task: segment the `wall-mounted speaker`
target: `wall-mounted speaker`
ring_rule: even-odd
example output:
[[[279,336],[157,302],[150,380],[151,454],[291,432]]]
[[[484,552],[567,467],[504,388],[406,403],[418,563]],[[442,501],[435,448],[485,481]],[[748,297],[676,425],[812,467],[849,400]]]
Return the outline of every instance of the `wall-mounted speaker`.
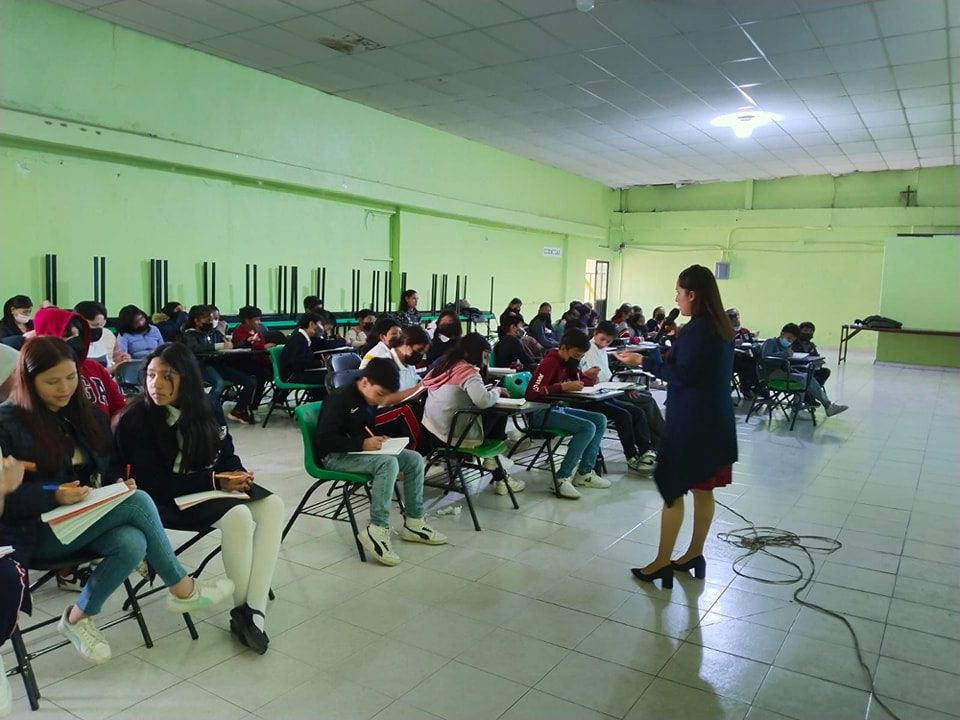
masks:
[[[727,280],[730,276],[730,261],[718,261],[715,265],[715,275],[717,280]]]

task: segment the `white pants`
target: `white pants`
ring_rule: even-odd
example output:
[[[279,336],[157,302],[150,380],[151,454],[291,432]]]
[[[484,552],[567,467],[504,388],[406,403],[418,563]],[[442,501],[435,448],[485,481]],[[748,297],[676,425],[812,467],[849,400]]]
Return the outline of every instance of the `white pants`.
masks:
[[[284,503],[276,494],[256,501],[235,506],[212,525],[221,531],[221,542],[223,561],[227,577],[235,582],[234,605],[240,606],[246,603],[253,609],[265,612],[280,545],[284,515]]]

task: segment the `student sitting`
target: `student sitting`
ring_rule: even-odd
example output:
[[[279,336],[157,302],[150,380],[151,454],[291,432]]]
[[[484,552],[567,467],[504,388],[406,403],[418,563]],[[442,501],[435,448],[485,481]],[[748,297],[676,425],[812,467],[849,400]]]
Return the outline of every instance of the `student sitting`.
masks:
[[[165,341],[170,342],[177,341],[185,323],[187,322],[188,314],[183,304],[176,301],[172,301],[165,304],[159,313],[153,316],[153,320]]]
[[[661,350],[665,351],[671,347],[677,336],[678,330],[675,320],[665,318],[661,323],[662,336],[660,335],[659,343]],[[655,334],[654,340],[657,338]]]
[[[562,314],[560,320],[555,323],[553,327],[553,331],[556,337],[562,337],[566,331],[568,323],[575,323],[579,321],[579,314],[576,310],[570,309]]]
[[[312,313],[318,315],[322,318],[321,323],[321,328],[332,327],[336,324],[335,319],[332,314],[325,310],[323,300],[317,296],[313,295],[308,295],[303,300],[304,313]]]
[[[374,333],[368,335],[366,344],[362,350],[362,357],[360,369],[365,368],[367,363],[374,358],[378,357],[387,359],[391,358],[390,350],[392,342],[401,335],[401,327],[395,319],[388,317],[383,317],[376,322]]]
[[[221,314],[219,309],[216,305],[208,305],[210,316],[210,322],[212,322],[214,330],[218,332],[226,338],[228,331],[228,325],[226,321],[221,318]]]
[[[551,320],[551,316],[552,308],[550,304],[545,302],[540,305],[537,316],[531,322],[528,327],[528,333],[543,347],[545,351],[556,348],[559,344]]]
[[[637,343],[642,342],[646,335],[645,324],[647,323],[641,309],[640,311],[631,313],[627,318],[624,328],[619,331],[619,337],[626,340]]]
[[[26,295],[17,295],[8,299],[3,306],[3,314],[0,320],[0,338],[7,337],[23,336],[30,337],[34,328],[31,318],[33,313],[33,301]]]
[[[223,562],[227,577],[234,583],[230,630],[245,645],[262,655],[268,647],[264,615],[280,545],[284,516],[283,500],[256,484],[237,456],[220,405],[203,393],[201,373],[195,358],[182,344],[170,344],[157,349],[147,358],[144,391],[123,414],[117,426],[116,442],[121,463],[127,463],[141,488],[154,499],[164,528],[198,532],[210,527],[220,530]],[[215,489],[242,493],[249,497],[210,500],[180,511],[176,503],[176,497]]]
[[[428,393],[422,424],[437,441],[444,443],[448,441],[456,412],[472,408],[486,409],[494,406],[499,398],[509,396],[504,387],[487,389],[483,378],[490,352],[489,342],[479,333],[469,333],[460,340],[423,381]],[[506,440],[507,415],[502,415],[484,416],[478,424],[472,416],[462,415],[453,436],[457,440],[467,431],[461,446],[467,448],[478,447],[485,439]],[[507,483],[515,493],[524,491],[525,483],[507,476],[495,480],[495,492],[500,495],[508,495]],[[497,470],[496,458],[483,460],[484,468]],[[501,456],[501,466],[505,468],[514,464],[508,459]]]
[[[581,320],[588,329],[596,327],[600,319],[598,314],[594,309],[592,304],[588,302],[578,303],[576,309],[579,314]]]
[[[10,555],[0,558],[0,647],[4,644],[16,628],[19,614],[28,596],[26,570]],[[24,473],[23,464],[11,457],[0,458],[0,517],[2,517],[7,495],[13,492],[21,485]],[[3,656],[0,654],[0,718],[8,716],[12,709],[12,693],[3,663]],[[5,380],[0,376],[0,384]]]
[[[210,395],[219,403],[228,380],[240,387],[237,402],[229,414],[230,418],[245,424],[256,424],[256,420],[250,413],[251,404],[257,389],[257,381],[256,377],[233,366],[222,357],[218,358],[215,353],[220,350],[230,350],[233,346],[219,330],[215,329],[209,305],[196,305],[190,308],[187,322],[180,336],[180,341],[195,354],[202,369],[203,378],[211,385]]]
[[[118,385],[103,365],[87,357],[91,339],[96,333],[80,315],[67,310],[51,307],[37,311],[36,317],[36,335],[41,336],[50,336],[64,339],[75,353],[80,367],[80,380],[87,398],[109,418],[114,419],[125,407],[125,400]]]
[[[309,312],[303,314],[297,321],[297,331],[291,334],[284,346],[278,361],[278,367],[281,378],[288,382],[321,385],[324,379],[325,364],[321,356],[316,355],[312,349],[312,341],[320,330],[323,317],[315,313]]]
[[[405,449],[397,455],[357,455],[349,453],[380,450],[385,437],[372,435],[374,409],[399,389],[399,376],[396,364],[385,358],[374,358],[369,362],[358,380],[333,392],[323,404],[314,441],[316,451],[327,469],[369,474],[373,476],[371,487],[370,524],[356,536],[360,544],[380,562],[386,565],[398,565],[400,558],[391,546],[389,516],[395,482],[399,473],[403,473],[404,502],[406,515],[400,536],[404,541],[443,545],[448,539],[425,524],[423,502],[424,460],[418,453]]]
[[[666,316],[666,312],[664,306],[657,306],[653,311],[651,319],[648,320],[644,327],[645,335],[648,339],[653,339],[659,331],[661,323],[663,322]]]
[[[387,397],[382,407],[377,410],[375,424],[382,433],[395,437],[407,436],[411,441],[409,447],[426,455],[433,446],[429,444],[421,445],[421,420],[423,412],[423,397],[415,401],[411,400],[422,391],[421,379],[415,368],[423,359],[423,355],[429,342],[429,337],[423,327],[410,325],[403,328],[399,336],[390,341],[391,346],[388,358],[396,364],[399,375],[399,390]]]
[[[573,433],[558,472],[559,493],[563,498],[576,499],[582,495],[573,485],[591,488],[608,488],[611,483],[595,473],[600,444],[607,426],[606,418],[601,413],[570,407],[554,407],[547,416],[546,428]],[[573,330],[562,337],[558,348],[547,352],[543,359],[537,366],[526,392],[526,400],[537,401],[549,395],[580,390],[586,385],[593,385],[595,381],[579,372],[579,362],[589,348],[589,341],[583,333]],[[534,428],[542,427],[545,411],[537,411],[528,416],[529,427]]]
[[[408,289],[403,292],[396,317],[397,321],[402,325],[419,325],[421,321],[421,314],[417,309],[419,296],[415,290]]]
[[[136,361],[144,359],[158,347],[163,344],[164,340],[158,328],[147,319],[146,313],[135,305],[127,305],[120,309],[118,320],[117,350],[121,355],[125,355]]]
[[[347,344],[351,346],[357,352],[366,345],[368,334],[373,330],[376,319],[375,313],[368,309],[361,309],[357,316],[357,325],[347,331],[346,336]]]
[[[438,317],[437,327],[426,356],[426,361],[428,368],[432,368],[446,352],[452,349],[462,334],[461,322],[457,313],[453,310],[442,310]]]
[[[767,339],[763,344],[761,352],[763,358],[780,358],[789,359],[794,353],[792,347],[799,337],[800,331],[798,326],[793,323],[787,323],[782,329],[779,337]],[[819,382],[814,378],[810,378],[807,395],[808,400],[819,402],[824,407],[826,416],[831,417],[847,410],[848,406],[832,402]],[[785,369],[774,369],[769,376],[774,379],[784,379],[788,378],[793,381],[807,382],[806,373],[792,367],[788,373]]]
[[[130,360],[130,356],[115,357],[117,338],[110,329],[106,327],[106,308],[101,304],[95,301],[83,301],[75,305],[74,312],[82,316],[95,334],[100,336],[92,340],[88,350],[88,358],[96,361],[110,369],[114,366],[115,362],[122,362]]]
[[[15,372],[19,359],[19,352],[4,344],[0,344],[0,406],[7,404],[14,388]]]
[[[627,303],[623,303],[615,312],[611,320],[617,328],[618,334],[627,327],[627,320],[632,313],[633,304]]]
[[[755,338],[754,334],[748,329],[742,326],[739,311],[735,308],[730,308],[726,310],[727,316],[733,326],[735,335],[734,339],[735,347],[747,343],[752,343]]]
[[[259,407],[266,385],[272,378],[272,366],[267,351],[277,345],[274,337],[270,335],[262,323],[262,310],[255,306],[239,307],[238,315],[240,322],[232,331],[231,340],[234,348],[252,350],[256,353],[249,356],[241,356],[236,359],[239,368],[255,376],[257,384],[250,410],[251,414]]]
[[[498,367],[512,368],[518,370],[527,370],[534,368],[535,362],[527,352],[522,343],[521,338],[523,334],[522,319],[518,314],[504,316],[498,331],[499,340],[495,347],[493,352]]]
[[[616,399],[600,402],[591,407],[615,422],[619,438],[630,469],[639,472],[651,472],[656,466],[656,448],[663,433],[664,419],[655,399],[647,393],[634,391],[623,397],[623,401]],[[581,372],[599,382],[608,382],[614,377],[609,365],[609,355],[605,350],[615,339],[616,329],[612,322],[605,321],[598,324],[588,350],[580,362]]]
[[[792,347],[793,351],[807,354],[816,357],[820,356],[816,344],[812,341],[816,329],[814,324],[808,320],[799,324],[799,334]],[[825,366],[821,366],[814,371],[814,377],[821,386],[824,386],[831,374],[831,370]]]
[[[94,409],[80,390],[80,372],[74,352],[60,338],[42,337],[29,340],[22,350],[12,405],[0,408],[0,446],[13,457],[36,464],[36,471],[26,472],[23,484],[7,496],[0,524],[0,545],[13,545],[13,558],[26,568],[33,562],[57,562],[90,551],[102,557],[74,604],[65,609],[57,627],[85,659],[98,665],[111,659],[111,647],[92,621],[107,600],[145,557],[170,591],[165,608],[174,613],[194,612],[217,605],[232,594],[235,585],[228,579],[206,582],[192,579],[176,558],[151,498],[141,490],[132,493],[68,544],[63,544],[41,517],[44,512],[83,501],[92,486],[122,481],[106,418]],[[137,487],[134,478],[125,481],[130,488]]]
[[[499,323],[502,325],[506,317],[510,315],[515,315],[519,316],[522,324],[525,324],[522,315],[522,300],[519,298],[512,298],[506,309],[501,314],[499,318]]]

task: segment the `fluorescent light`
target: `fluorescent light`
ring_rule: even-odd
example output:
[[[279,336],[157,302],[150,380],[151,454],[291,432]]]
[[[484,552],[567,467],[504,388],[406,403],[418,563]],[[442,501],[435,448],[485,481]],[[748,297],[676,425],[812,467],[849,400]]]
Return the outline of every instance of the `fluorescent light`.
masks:
[[[750,109],[742,109],[732,113],[719,116],[712,120],[711,124],[718,127],[728,127],[732,129],[736,137],[745,139],[750,137],[755,128],[784,119],[780,115],[765,111]]]

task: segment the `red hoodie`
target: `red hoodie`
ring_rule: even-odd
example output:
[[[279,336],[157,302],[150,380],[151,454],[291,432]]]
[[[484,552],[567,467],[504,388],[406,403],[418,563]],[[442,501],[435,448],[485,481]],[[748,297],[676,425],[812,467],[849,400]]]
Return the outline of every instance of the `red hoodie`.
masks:
[[[80,377],[87,398],[112,419],[125,407],[124,397],[117,384],[105,367],[95,361],[86,358],[90,342],[90,329],[86,321],[78,314],[68,310],[50,307],[37,311],[34,321],[35,329],[38,336],[51,336],[63,338],[71,319],[77,318],[81,321],[83,342],[82,353],[84,359],[80,364]]]
[[[561,384],[570,381],[580,381],[586,386],[591,386],[595,384],[594,380],[583,375],[579,369],[579,362],[576,366],[569,365],[560,357],[558,349],[551,349],[544,356],[534,371],[532,377],[525,394],[526,399],[532,401],[540,400],[543,396],[557,394],[562,392]]]

